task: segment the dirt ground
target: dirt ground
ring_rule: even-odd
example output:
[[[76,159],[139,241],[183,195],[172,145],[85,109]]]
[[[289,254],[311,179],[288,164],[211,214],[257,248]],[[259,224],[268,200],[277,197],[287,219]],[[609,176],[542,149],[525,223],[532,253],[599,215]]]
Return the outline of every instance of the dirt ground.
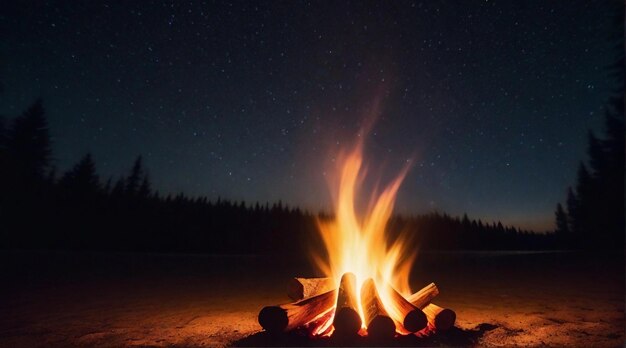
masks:
[[[0,252],[0,276],[3,284],[0,290],[0,347],[206,347],[275,345],[336,345],[341,343],[330,341],[304,341],[287,337],[268,337],[257,324],[257,315],[262,306],[287,302],[285,283],[292,275],[311,276],[311,272],[296,264],[257,257],[213,257],[209,256],[47,252],[6,252]],[[416,289],[432,281],[436,282],[441,292],[435,303],[456,310],[458,327],[448,333],[432,334],[425,338],[410,337],[382,343],[386,345],[451,346],[537,346],[622,347],[625,342],[624,294],[624,258],[570,253],[423,253],[418,257],[411,281]],[[356,345],[372,343],[358,341]]]

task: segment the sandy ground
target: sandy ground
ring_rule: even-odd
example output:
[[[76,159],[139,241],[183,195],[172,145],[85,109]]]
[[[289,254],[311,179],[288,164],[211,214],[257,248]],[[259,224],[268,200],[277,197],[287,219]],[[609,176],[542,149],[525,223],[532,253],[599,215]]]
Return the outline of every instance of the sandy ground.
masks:
[[[209,347],[259,345],[334,345],[338,342],[293,340],[287,337],[268,337],[256,322],[258,311],[265,305],[288,302],[284,285],[291,275],[309,276],[311,272],[295,264],[255,257],[228,257],[41,252],[5,252],[0,253],[2,285],[0,292],[0,347],[71,347],[75,346],[106,347]],[[572,346],[623,347],[625,340],[624,298],[624,259],[569,253],[529,254],[492,253],[464,254],[432,254],[419,255],[411,283],[417,288],[431,281],[437,282],[441,292],[435,303],[457,311],[457,328],[447,333],[382,343],[386,345],[459,346]]]

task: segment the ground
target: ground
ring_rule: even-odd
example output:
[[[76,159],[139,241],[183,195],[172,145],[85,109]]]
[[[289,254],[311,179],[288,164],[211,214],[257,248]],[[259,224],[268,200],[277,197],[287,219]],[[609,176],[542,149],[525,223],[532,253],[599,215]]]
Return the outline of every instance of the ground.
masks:
[[[160,347],[209,347],[257,345],[329,345],[325,341],[308,342],[265,336],[257,322],[257,315],[262,306],[287,302],[285,284],[290,276],[310,276],[311,272],[295,263],[261,257],[64,252],[0,251],[2,286],[0,293],[0,347],[126,347],[137,346]],[[624,296],[624,258],[578,253],[420,253],[412,277],[412,284],[416,289],[434,280],[442,292],[433,302],[456,310],[457,328],[445,334],[435,334],[423,339],[413,337],[386,344],[412,345],[517,346],[579,346],[622,347],[625,341]]]

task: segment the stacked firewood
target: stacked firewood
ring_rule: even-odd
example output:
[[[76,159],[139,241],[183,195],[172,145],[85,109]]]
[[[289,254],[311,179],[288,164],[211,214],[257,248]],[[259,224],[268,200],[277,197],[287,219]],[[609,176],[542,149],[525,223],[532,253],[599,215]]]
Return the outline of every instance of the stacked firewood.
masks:
[[[388,284],[386,290],[394,304],[392,309],[386,309],[379,296],[379,292],[373,279],[366,279],[361,288],[360,297],[365,323],[363,323],[358,308],[356,277],[351,273],[347,273],[342,276],[338,289],[332,278],[292,278],[288,285],[288,296],[296,302],[281,305],[264,307],[260,312],[258,319],[260,324],[267,332],[276,333],[303,330],[312,336],[345,335],[367,334],[370,338],[392,338],[397,334],[410,334],[420,332],[427,328],[438,331],[444,331],[454,326],[456,315],[453,310],[434,305],[431,301],[440,292],[434,282],[408,297],[404,297]],[[390,316],[387,310],[394,310],[396,315]],[[362,330],[363,324],[367,327],[366,332]],[[394,321],[394,317],[403,319]]]

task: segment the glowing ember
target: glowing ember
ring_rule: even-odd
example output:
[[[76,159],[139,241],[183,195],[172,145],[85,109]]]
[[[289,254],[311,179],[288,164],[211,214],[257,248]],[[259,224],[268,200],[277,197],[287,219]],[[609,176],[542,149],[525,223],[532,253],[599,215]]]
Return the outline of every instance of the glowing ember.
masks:
[[[342,154],[339,158],[339,176],[335,206],[335,218],[331,220],[318,220],[319,231],[326,247],[328,259],[316,256],[316,262],[324,274],[334,279],[337,286],[342,275],[347,272],[355,273],[357,280],[358,311],[362,321],[363,330],[367,328],[360,297],[362,283],[369,278],[374,279],[379,296],[384,308],[396,324],[396,330],[400,333],[408,333],[399,323],[403,322],[402,310],[392,299],[390,285],[405,297],[411,294],[408,282],[409,273],[415,253],[408,249],[409,244],[401,238],[394,241],[389,246],[385,233],[387,223],[392,213],[397,191],[409,168],[405,167],[380,195],[372,195],[368,208],[363,216],[358,216],[355,206],[356,197],[359,192],[359,185],[363,182],[366,172],[363,166],[363,143],[359,142],[351,152]]]

